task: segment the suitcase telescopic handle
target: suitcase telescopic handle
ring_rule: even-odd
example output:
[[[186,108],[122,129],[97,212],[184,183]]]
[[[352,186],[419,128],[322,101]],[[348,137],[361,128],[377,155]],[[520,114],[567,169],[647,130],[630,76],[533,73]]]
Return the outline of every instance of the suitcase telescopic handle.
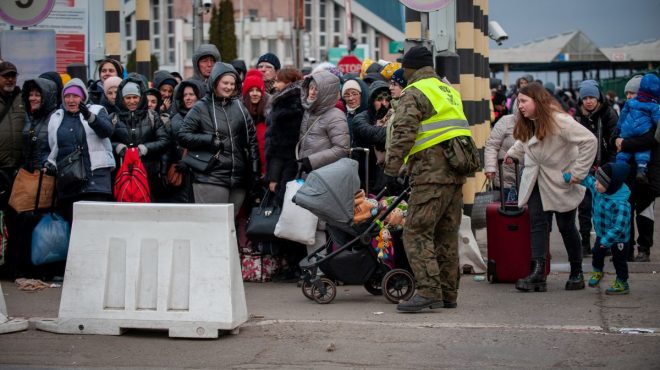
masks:
[[[498,159],[498,168],[500,183],[499,189],[500,193],[500,204],[501,202],[500,212],[509,215],[517,215],[523,212],[523,209],[516,206],[509,207],[505,204],[504,191],[504,180],[503,169],[504,159]],[[515,185],[516,191],[519,195],[520,184],[519,163],[519,159],[509,157],[514,161],[515,177]]]

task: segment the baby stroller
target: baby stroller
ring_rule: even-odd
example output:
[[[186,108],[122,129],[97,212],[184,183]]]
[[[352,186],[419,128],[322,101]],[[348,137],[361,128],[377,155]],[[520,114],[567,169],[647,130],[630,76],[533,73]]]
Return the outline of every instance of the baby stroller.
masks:
[[[298,191],[293,200],[298,205],[309,210],[326,223],[330,237],[327,243],[304,258],[299,265],[302,272],[302,291],[304,296],[321,304],[331,303],[336,296],[338,283],[346,285],[363,285],[368,292],[374,295],[384,295],[387,300],[393,303],[408,299],[413,295],[415,288],[415,281],[409,267],[405,268],[392,268],[381,259],[372,246],[372,238],[378,235],[384,221],[410,192],[409,188],[400,193],[384,211],[359,224],[354,224],[354,198],[359,189],[358,163],[352,159],[344,158],[332,164],[311,172],[306,179],[305,183]],[[385,188],[377,197],[379,201],[385,192]]]

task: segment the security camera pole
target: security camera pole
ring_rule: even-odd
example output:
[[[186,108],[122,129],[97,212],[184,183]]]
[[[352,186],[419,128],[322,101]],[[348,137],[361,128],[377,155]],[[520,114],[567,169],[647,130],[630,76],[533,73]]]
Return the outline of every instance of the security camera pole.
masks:
[[[193,4],[192,14],[193,38],[193,50],[196,50],[198,46],[204,43],[204,33],[203,35],[204,22],[203,15],[209,12],[211,8],[211,2],[208,2],[208,6],[205,7],[204,0],[192,0]]]

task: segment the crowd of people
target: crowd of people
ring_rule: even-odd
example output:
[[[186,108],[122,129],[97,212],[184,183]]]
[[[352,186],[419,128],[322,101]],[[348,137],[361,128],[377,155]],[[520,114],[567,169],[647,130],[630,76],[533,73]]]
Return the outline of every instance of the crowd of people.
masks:
[[[603,275],[604,256],[611,254],[618,277],[606,293],[619,294],[629,292],[627,262],[648,262],[653,241],[653,205],[660,186],[658,152],[657,127],[660,120],[660,79],[652,73],[632,77],[625,86],[626,101],[620,104],[613,93],[604,94],[596,80],[585,80],[580,83],[577,102],[571,92],[556,91],[555,85],[534,80],[530,74],[519,78],[508,98],[497,84],[492,91],[494,114],[493,126],[484,151],[484,172],[497,188],[503,187],[506,195],[513,189],[517,176],[522,177],[518,204],[528,206],[532,225],[532,264],[529,276],[517,282],[516,287],[522,290],[544,290],[547,239],[554,215],[568,254],[571,270],[566,286],[567,291],[585,287],[582,269],[582,258],[593,254],[590,286],[596,286]],[[497,159],[510,157],[520,160],[522,173],[516,173],[512,161],[504,165],[503,179],[499,179]],[[595,243],[591,238],[592,224],[596,235]],[[575,224],[576,212],[579,223],[579,231]],[[635,228],[639,235],[635,241]]]
[[[0,199],[10,237],[5,272],[12,277],[62,275],[64,264],[36,270],[29,262],[30,231],[21,218],[27,216],[7,205],[18,170],[57,178],[52,207],[71,223],[73,203],[81,200],[110,201],[120,200],[113,186],[117,172],[129,150],[138,154],[144,167],[152,201],[166,203],[232,203],[236,214],[240,249],[258,248],[245,237],[246,214],[270,191],[281,207],[288,181],[348,156],[352,147],[371,149],[353,154],[360,164],[360,186],[375,194],[384,188],[401,190],[401,177],[407,174],[412,188],[409,217],[403,237],[420,292],[399,309],[412,311],[440,306],[455,307],[458,287],[456,234],[460,220],[462,186],[474,163],[457,163],[446,155],[457,147],[467,153],[472,149],[469,126],[460,105],[460,95],[436,75],[430,51],[415,46],[404,56],[403,63],[366,60],[359,74],[344,75],[330,62],[305,71],[282,65],[274,53],[263,54],[252,69],[240,60],[224,63],[216,46],[204,43],[193,54],[193,76],[184,80],[179,73],[160,70],[149,76],[126,72],[120,62],[108,58],[98,62],[98,81],[64,80],[57,72],[47,72],[16,87],[18,68],[9,61],[0,62]],[[660,157],[656,132],[659,116],[660,82],[655,74],[634,77],[626,86],[627,102],[619,105],[592,80],[582,81],[577,98],[569,93],[557,93],[554,86],[523,75],[508,97],[500,87],[493,89],[493,128],[485,149],[485,176],[530,210],[533,259],[529,276],[516,283],[519,290],[532,290],[545,285],[546,248],[552,217],[556,218],[572,267],[565,289],[584,289],[582,258],[593,253],[593,271],[589,285],[596,285],[602,276],[604,255],[611,250],[618,270],[614,293],[628,292],[626,261],[649,261],[653,234],[653,201],[660,192]],[[289,268],[281,278],[298,280],[297,262],[314,247],[279,240]],[[497,158],[519,159],[523,174],[506,167],[502,180],[497,174]],[[86,178],[78,182],[64,166],[77,155]],[[516,176],[523,176],[519,192],[510,193]],[[326,241],[320,224],[316,247]],[[595,244],[590,241],[593,217],[597,236]],[[617,224],[618,235],[608,235],[609,225]],[[635,223],[638,232],[636,257],[634,252]]]
[[[5,273],[13,277],[44,277],[63,276],[63,263],[54,268],[31,267],[29,256],[31,230],[17,227],[26,215],[7,206],[14,179],[19,169],[43,176],[56,176],[54,209],[71,223],[73,203],[81,200],[116,201],[119,197],[114,188],[116,175],[128,151],[137,151],[146,173],[151,201],[159,203],[232,203],[238,218],[241,251],[258,247],[245,237],[246,214],[269,191],[282,206],[286,184],[300,173],[307,173],[348,156],[350,147],[357,145],[385,150],[385,123],[391,115],[392,90],[400,92],[405,85],[401,70],[392,78],[400,63],[366,62],[360,74],[343,76],[333,64],[322,63],[312,71],[301,71],[290,66],[283,67],[275,54],[266,52],[250,70],[242,60],[224,63],[217,48],[209,43],[198,46],[193,57],[193,75],[185,80],[179,73],[160,70],[149,76],[126,72],[120,62],[109,58],[98,61],[98,80],[62,79],[62,75],[52,71],[25,81],[22,88],[15,84],[20,69],[9,61],[0,63],[1,100],[0,151],[4,219],[10,235]],[[282,279],[296,278],[298,262],[307,252],[306,247],[292,242],[278,249],[286,256],[288,268]],[[61,164],[79,151],[86,175],[85,181],[75,183],[67,180],[68,170],[64,171]],[[369,180],[375,188],[384,186],[382,164],[372,150],[369,160],[375,165]]]

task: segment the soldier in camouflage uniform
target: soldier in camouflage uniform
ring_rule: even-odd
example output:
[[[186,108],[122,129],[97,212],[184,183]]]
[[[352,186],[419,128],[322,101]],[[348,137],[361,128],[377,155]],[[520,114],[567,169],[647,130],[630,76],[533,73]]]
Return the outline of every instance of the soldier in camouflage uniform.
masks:
[[[462,212],[462,186],[466,180],[465,175],[459,174],[450,166],[445,153],[446,147],[439,142],[429,145],[419,145],[421,132],[435,132],[447,143],[447,122],[462,121],[457,134],[466,135],[467,124],[458,92],[440,81],[433,68],[432,54],[427,48],[416,46],[409,50],[403,58],[404,75],[409,85],[402,93],[394,120],[392,136],[387,148],[384,172],[388,177],[388,187],[395,186],[403,164],[407,158],[407,170],[412,190],[409,201],[409,208],[403,235],[405,250],[417,282],[417,294],[407,301],[396,306],[399,311],[414,312],[426,308],[455,308],[459,282],[458,234]],[[444,90],[451,91],[452,95],[436,95],[438,101],[433,102],[425,92],[415,86],[415,82],[422,80]],[[458,104],[458,108],[448,114],[442,107],[443,115],[435,108]],[[424,129],[427,123],[443,129]]]

